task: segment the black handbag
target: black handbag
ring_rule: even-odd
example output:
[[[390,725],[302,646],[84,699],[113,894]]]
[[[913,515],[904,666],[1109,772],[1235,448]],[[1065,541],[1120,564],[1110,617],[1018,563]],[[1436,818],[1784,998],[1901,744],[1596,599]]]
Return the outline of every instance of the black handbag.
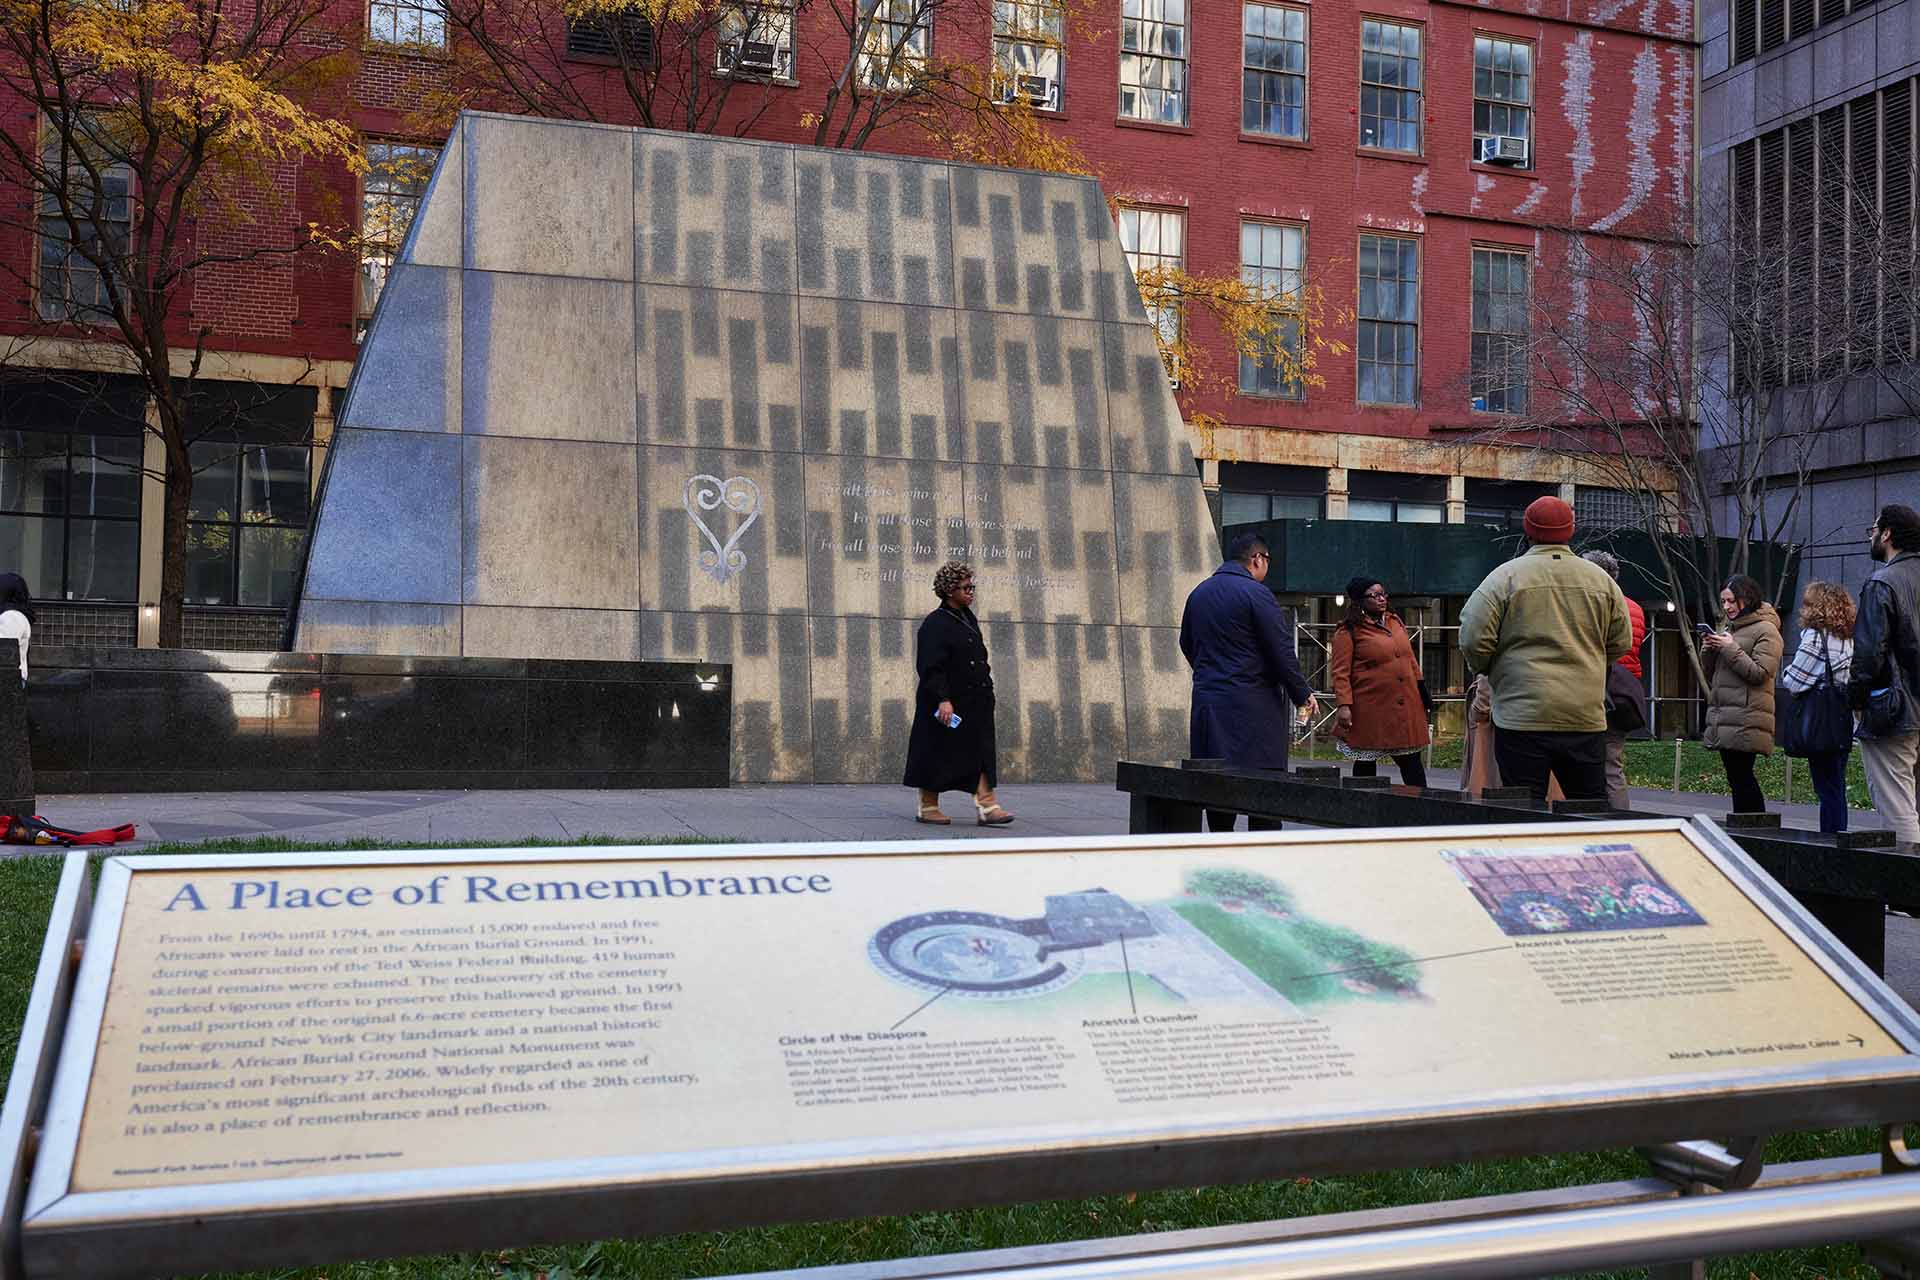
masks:
[[[1911,724],[1907,695],[1896,668],[1890,675],[1889,684],[1885,690],[1873,690],[1861,715],[1861,725],[1866,733],[1876,737],[1893,736],[1900,732],[1901,726]]]
[[[1834,679],[1828,642],[1823,636],[1821,643],[1822,656],[1826,667],[1826,679],[1806,691],[1796,692],[1781,684],[1776,691],[1778,738],[1781,749],[1790,757],[1807,758],[1813,755],[1848,751],[1852,746],[1854,725],[1845,690],[1839,687]]]
[[[1627,668],[1616,662],[1609,665],[1605,682],[1605,705],[1608,731],[1630,735],[1647,726],[1645,692],[1640,683]]]

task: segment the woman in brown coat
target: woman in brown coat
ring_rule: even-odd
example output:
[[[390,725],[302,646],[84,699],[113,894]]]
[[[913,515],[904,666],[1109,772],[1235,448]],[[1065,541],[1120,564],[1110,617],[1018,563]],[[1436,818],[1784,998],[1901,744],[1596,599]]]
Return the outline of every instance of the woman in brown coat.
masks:
[[[1347,585],[1347,617],[1334,633],[1331,655],[1331,679],[1338,709],[1334,729],[1338,751],[1354,762],[1354,776],[1374,776],[1377,760],[1391,757],[1399,767],[1403,784],[1422,787],[1427,782],[1420,751],[1430,743],[1425,688],[1409,636],[1400,619],[1388,609],[1388,592],[1378,580],[1358,576]]]
[[[1720,594],[1720,606],[1727,620],[1726,629],[1708,634],[1702,638],[1702,664],[1709,683],[1704,745],[1720,753],[1729,783],[1735,812],[1765,812],[1765,797],[1753,774],[1757,757],[1771,754],[1774,744],[1774,683],[1781,665],[1783,644],[1777,612],[1763,600],[1758,582],[1744,575],[1730,579]]]

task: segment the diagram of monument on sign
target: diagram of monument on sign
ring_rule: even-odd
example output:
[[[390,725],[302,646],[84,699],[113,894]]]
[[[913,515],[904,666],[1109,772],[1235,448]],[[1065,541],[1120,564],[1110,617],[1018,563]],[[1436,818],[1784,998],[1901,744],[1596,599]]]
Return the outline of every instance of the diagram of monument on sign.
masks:
[[[1131,1006],[1225,1003],[1282,1012],[1331,1000],[1419,996],[1419,965],[1411,953],[1300,912],[1287,888],[1269,876],[1230,867],[1205,867],[1188,872],[1179,899],[1140,903],[1098,886],[1045,895],[1040,915],[1021,918],[959,908],[925,910],[893,920],[875,931],[867,945],[869,958],[881,972],[901,983],[957,1001],[1014,1001],[1056,996],[1104,1006],[1121,982]]]

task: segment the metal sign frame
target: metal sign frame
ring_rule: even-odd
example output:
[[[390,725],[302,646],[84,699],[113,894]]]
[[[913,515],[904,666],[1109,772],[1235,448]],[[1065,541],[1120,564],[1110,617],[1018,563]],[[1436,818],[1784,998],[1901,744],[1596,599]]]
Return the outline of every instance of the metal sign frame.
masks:
[[[685,1231],[1310,1174],[1325,1175],[1733,1134],[1881,1123],[1920,1116],[1920,1018],[1705,819],[1561,824],[1022,840],[863,843],[827,848],[791,844],[125,858],[105,863],[84,961],[77,982],[21,1230],[25,1275],[150,1276],[157,1258],[177,1272]],[[1145,856],[1165,850],[1527,837],[1588,840],[1645,833],[1680,833],[1907,1053],[1813,1067],[1690,1073],[1536,1091],[1507,1090],[1440,1102],[1403,1101],[1309,1117],[1191,1127],[1119,1124],[1096,1134],[1079,1127],[955,1130],[898,1138],[444,1168],[77,1193],[69,1188],[131,877],[140,871],[612,861],[802,860],[1079,853]],[[23,1044],[49,1029],[29,1024]]]

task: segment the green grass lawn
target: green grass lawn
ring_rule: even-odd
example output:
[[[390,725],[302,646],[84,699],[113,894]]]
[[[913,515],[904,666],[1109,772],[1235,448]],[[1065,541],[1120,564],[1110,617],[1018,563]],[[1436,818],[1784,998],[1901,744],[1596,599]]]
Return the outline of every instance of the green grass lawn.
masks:
[[[1630,786],[1670,790],[1674,781],[1674,742],[1670,740],[1628,741],[1623,759]],[[1682,741],[1679,778],[1681,791],[1723,795],[1730,792],[1720,758],[1697,741]],[[1756,778],[1769,800],[1785,801],[1785,775],[1788,758],[1777,751],[1756,763]],[[1861,809],[1873,809],[1858,748],[1849,757],[1847,774],[1849,806]],[[1442,738],[1433,745],[1432,767],[1458,769],[1462,760],[1462,739]],[[1305,744],[1295,744],[1290,760],[1343,761],[1330,740],[1317,738],[1310,754]],[[1817,803],[1804,760],[1793,760],[1793,803]],[[1389,760],[1378,765],[1382,775],[1397,780],[1398,770]]]
[[[1427,1168],[1357,1177],[1287,1179],[1255,1184],[1103,1196],[1006,1207],[803,1224],[548,1248],[470,1253],[259,1272],[225,1280],[659,1280],[723,1275],[1210,1226],[1571,1185],[1644,1175],[1644,1164],[1630,1152],[1617,1151]],[[62,860],[57,857],[26,856],[0,861],[0,1065],[9,1069]],[[1723,1280],[1870,1280],[1874,1274],[1850,1245],[1719,1260],[1710,1274]],[[1769,1143],[1769,1159],[1785,1161],[1872,1151],[1874,1132],[1862,1129],[1784,1136]],[[294,851],[314,846],[278,841],[221,842],[223,852]],[[171,852],[199,851],[206,846],[168,846]]]
[[[1308,1006],[1355,997],[1336,977],[1323,975],[1330,965],[1298,944],[1284,928],[1276,927],[1257,915],[1232,915],[1209,901],[1177,902],[1173,909],[1267,984],[1296,1005]]]

